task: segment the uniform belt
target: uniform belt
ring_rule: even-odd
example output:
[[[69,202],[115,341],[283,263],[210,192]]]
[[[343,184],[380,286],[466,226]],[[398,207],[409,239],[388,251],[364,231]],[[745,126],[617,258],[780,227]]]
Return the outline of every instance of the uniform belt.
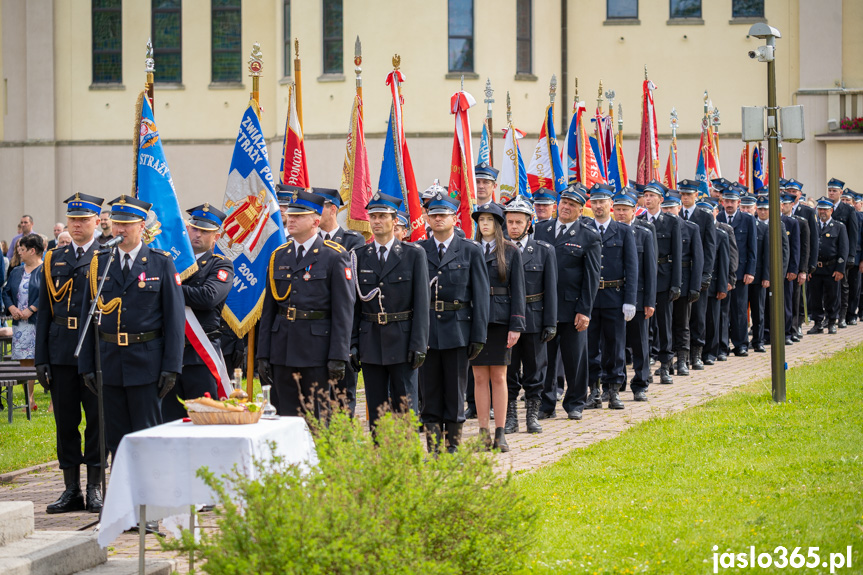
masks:
[[[817,263],[817,267],[829,267],[835,265],[838,261],[838,259],[834,259],[830,260],[827,260],[823,261],[819,260]]]
[[[142,343],[162,337],[163,332],[162,329],[153,331],[136,334],[133,334],[122,332],[116,334],[99,331],[99,336],[101,340],[121,346],[126,346],[133,343]]]
[[[431,302],[431,308],[435,311],[455,311],[466,307],[465,304],[458,301],[450,302],[436,300]]]
[[[691,261],[682,261],[681,263],[681,267],[684,268],[691,267],[692,264]]]
[[[407,311],[390,313],[362,313],[362,319],[381,325],[385,325],[391,322],[398,322],[410,320],[413,314],[412,310]]]
[[[531,303],[539,301],[542,301],[544,298],[544,292],[540,293],[526,296],[526,303]]]
[[[599,285],[599,289],[614,288],[619,288],[624,286],[624,280],[610,280],[608,281],[604,280],[600,280]]]
[[[490,295],[494,296],[495,295],[510,295],[510,291],[509,288],[503,287],[497,287],[494,286],[490,287]]]
[[[78,318],[70,316],[71,317],[64,317],[54,316],[53,320],[56,324],[71,330],[78,330]]]
[[[671,257],[669,256],[664,256],[659,258],[658,258],[657,262],[658,264],[662,264],[671,263],[672,261]]]
[[[330,312],[326,311],[300,310],[294,307],[290,306],[280,308],[286,312],[286,317],[289,321],[302,320],[311,320],[330,319]]]

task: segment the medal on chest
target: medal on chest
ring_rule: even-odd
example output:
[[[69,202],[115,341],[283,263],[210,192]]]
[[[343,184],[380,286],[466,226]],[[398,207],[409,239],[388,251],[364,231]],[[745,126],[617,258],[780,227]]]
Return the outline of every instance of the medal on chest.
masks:
[[[305,272],[302,277],[303,277],[304,281],[309,281],[311,278],[310,271],[312,266],[310,265],[305,268]]]
[[[146,287],[145,278],[146,277],[144,272],[142,272],[138,277],[138,284],[137,284],[139,288],[143,288]]]

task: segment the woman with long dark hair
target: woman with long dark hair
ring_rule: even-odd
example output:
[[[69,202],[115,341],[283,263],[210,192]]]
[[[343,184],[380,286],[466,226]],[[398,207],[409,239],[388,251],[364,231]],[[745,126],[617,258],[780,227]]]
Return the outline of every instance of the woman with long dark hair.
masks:
[[[475,383],[475,394],[481,438],[487,446],[499,449],[503,452],[509,451],[503,426],[496,426],[493,442],[489,433],[490,408],[493,400],[495,413],[501,414],[497,420],[502,424],[506,413],[508,396],[506,379],[507,367],[511,360],[511,350],[526,327],[525,312],[524,274],[520,250],[505,238],[503,233],[504,217],[502,208],[493,202],[477,207],[472,216],[477,223],[476,238],[482,245],[490,283],[489,323],[486,343],[479,355],[471,362]]]

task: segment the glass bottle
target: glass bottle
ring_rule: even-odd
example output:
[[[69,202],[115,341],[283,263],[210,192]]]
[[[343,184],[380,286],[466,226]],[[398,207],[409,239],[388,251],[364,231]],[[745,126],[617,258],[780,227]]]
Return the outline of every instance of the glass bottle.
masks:
[[[247,392],[243,389],[242,370],[238,368],[234,370],[234,376],[232,381],[233,389],[230,398],[239,400],[242,403],[247,403],[249,399]]]
[[[279,419],[276,408],[275,408],[270,401],[270,397],[271,385],[263,385],[262,388],[264,402],[262,408],[262,413],[261,417],[264,419]]]

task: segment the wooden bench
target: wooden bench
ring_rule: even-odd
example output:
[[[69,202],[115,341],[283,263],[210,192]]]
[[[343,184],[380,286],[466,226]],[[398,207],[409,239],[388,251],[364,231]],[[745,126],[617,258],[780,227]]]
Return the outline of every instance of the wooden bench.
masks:
[[[13,420],[13,410],[22,408],[25,409],[27,419],[31,421],[31,413],[26,384],[29,381],[37,379],[35,367],[25,367],[14,361],[8,361],[0,363],[0,388],[6,388],[6,407],[8,411],[8,422],[11,424]],[[14,386],[19,384],[24,386],[25,406],[15,406],[13,403],[13,394]]]

